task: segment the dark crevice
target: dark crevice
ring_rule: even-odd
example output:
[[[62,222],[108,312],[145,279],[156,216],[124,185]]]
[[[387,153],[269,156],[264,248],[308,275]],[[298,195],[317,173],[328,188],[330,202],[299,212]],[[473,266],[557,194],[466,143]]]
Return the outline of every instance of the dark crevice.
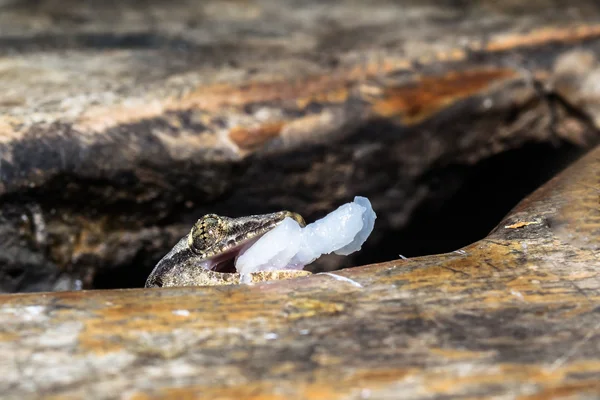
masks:
[[[143,251],[139,251],[128,265],[122,266],[118,266],[114,268],[99,268],[96,273],[92,285],[94,289],[109,289],[128,288],[143,287],[145,282],[153,267],[153,260],[155,256],[149,252]],[[156,281],[157,286],[162,286],[162,281]]]
[[[400,230],[376,231],[360,252],[350,258],[339,259],[341,266],[361,265],[397,259],[401,255],[411,257],[449,252],[484,238],[517,203],[540,186],[581,155],[582,149],[565,142],[554,143],[534,143],[493,156],[473,165],[455,164],[438,166],[420,178],[419,184],[428,187],[429,192],[425,201],[413,212],[407,225]],[[157,255],[140,252],[129,267],[100,270],[94,281],[94,288],[142,287]]]
[[[154,171],[158,164],[143,164],[131,171],[115,170],[96,179],[64,173],[57,175],[42,186],[25,189],[1,197],[2,215],[15,227],[0,235],[0,240],[21,237],[23,243],[4,248],[5,267],[0,266],[0,272],[10,284],[4,290],[13,291],[26,284],[25,290],[38,281],[46,284],[61,271],[76,277],[94,276],[83,283],[87,289],[142,287],[151,269],[185,231],[174,232],[174,227],[185,229],[204,213],[212,212],[233,217],[288,209],[301,212],[309,222],[332,210],[327,200],[337,195],[335,190],[346,190],[349,201],[355,194],[390,201],[382,194],[392,187],[403,194],[391,198],[398,201],[375,209],[379,216],[379,226],[358,254],[310,267],[316,271],[395,260],[401,254],[408,257],[449,252],[484,238],[519,201],[557,173],[583,152],[581,148],[560,140],[542,143],[504,143],[503,148],[519,147],[471,164],[459,163],[455,160],[470,154],[481,156],[488,151],[483,140],[475,143],[471,149],[457,149],[452,139],[476,129],[472,118],[465,122],[447,115],[453,122],[451,128],[433,125],[431,131],[446,130],[442,140],[448,150],[437,158],[437,164],[423,166],[413,154],[427,154],[427,142],[413,132],[386,121],[372,122],[361,131],[338,143],[333,152],[331,146],[316,146],[281,155],[252,157],[239,162],[221,162],[213,164],[171,163],[151,180],[142,179],[144,171]],[[519,108],[509,109],[504,113],[486,115],[490,127],[499,123],[509,126],[528,110],[536,110],[537,98]],[[553,93],[540,93],[550,105],[586,124],[587,117]],[[37,204],[44,215],[46,227],[50,233],[45,244],[35,240],[35,219],[27,207],[28,203]],[[400,229],[391,230],[393,214],[408,209],[402,201],[420,201]],[[71,264],[70,239],[90,253],[79,257]],[[409,175],[411,162],[429,171],[419,177]],[[105,242],[112,251],[95,255],[94,248]],[[39,162],[35,167],[51,171],[51,166]],[[340,172],[333,169],[350,163],[352,167]],[[426,192],[423,201],[415,191],[422,189]],[[21,268],[24,274],[9,268],[11,264]],[[541,124],[531,129],[548,129],[547,124]],[[92,237],[91,241],[80,240],[79,235]],[[369,137],[378,137],[378,143],[369,142]],[[357,148],[364,155],[356,157]],[[304,179],[313,175],[320,179]],[[85,274],[92,269],[96,274]]]
[[[556,146],[548,143],[536,144],[528,144],[516,150],[510,150],[486,159],[474,165],[448,165],[432,170],[421,178],[421,183],[429,188],[429,194],[426,200],[413,212],[407,225],[399,231],[389,231],[379,235],[382,239],[378,243],[367,242],[363,250],[355,259],[356,265],[387,261],[397,259],[400,254],[407,257],[412,257],[450,252],[484,238],[518,202],[536,189],[581,155],[582,149],[565,142],[559,142]]]

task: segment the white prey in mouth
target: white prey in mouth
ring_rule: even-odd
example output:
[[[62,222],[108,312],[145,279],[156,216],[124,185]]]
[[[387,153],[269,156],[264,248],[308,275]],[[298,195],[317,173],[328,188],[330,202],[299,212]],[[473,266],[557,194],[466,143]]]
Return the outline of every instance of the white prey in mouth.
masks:
[[[303,227],[291,218],[287,218],[276,227],[259,238],[251,245],[241,250],[235,261],[235,268],[241,275],[242,282],[248,282],[250,273],[261,271],[269,271],[289,269],[302,269],[324,254],[334,253],[341,255],[347,255],[359,251],[373,229],[376,216],[368,199],[363,197],[357,196],[354,201],[341,206],[321,219]]]

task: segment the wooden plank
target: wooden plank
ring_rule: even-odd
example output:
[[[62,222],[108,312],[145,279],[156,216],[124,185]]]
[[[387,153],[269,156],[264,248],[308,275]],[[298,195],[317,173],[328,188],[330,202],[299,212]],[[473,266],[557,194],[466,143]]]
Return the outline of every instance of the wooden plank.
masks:
[[[566,397],[593,398],[600,396],[600,147],[520,203],[488,237],[453,253],[389,262],[304,278],[245,286],[203,287],[32,294],[0,296],[0,391],[5,398],[25,398],[43,394],[57,398],[152,398],[355,399],[485,397],[534,399]]]
[[[525,3],[380,1],[368,5],[357,2],[174,1],[170,2],[89,2],[1,1],[0,5],[0,291],[12,292],[94,287],[99,274],[116,287],[141,285],[157,260],[188,230],[197,217],[209,211],[231,216],[291,209],[311,220],[358,194],[369,197],[379,215],[380,232],[402,229],[431,192],[448,199],[457,185],[442,185],[441,190],[421,177],[451,165],[472,165],[488,157],[531,143],[570,143],[583,152],[598,139],[597,55],[600,51],[600,12],[594,0],[565,5],[549,0]],[[132,270],[140,273],[125,280]]]

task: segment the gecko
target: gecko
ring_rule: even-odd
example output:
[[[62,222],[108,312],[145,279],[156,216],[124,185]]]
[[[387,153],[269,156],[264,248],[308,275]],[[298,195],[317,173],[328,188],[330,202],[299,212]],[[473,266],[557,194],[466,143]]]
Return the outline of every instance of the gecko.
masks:
[[[145,284],[145,288],[151,288],[175,286],[193,286],[235,284],[240,283],[240,275],[236,273],[235,262],[237,256],[254,244],[259,238],[276,227],[287,217],[291,218],[298,222],[303,228],[306,224],[301,215],[287,210],[273,213],[234,218],[212,214],[208,214],[198,219],[188,234],[181,238],[171,251],[159,261],[148,277]],[[252,282],[310,275],[309,271],[286,271],[265,271],[251,273]]]

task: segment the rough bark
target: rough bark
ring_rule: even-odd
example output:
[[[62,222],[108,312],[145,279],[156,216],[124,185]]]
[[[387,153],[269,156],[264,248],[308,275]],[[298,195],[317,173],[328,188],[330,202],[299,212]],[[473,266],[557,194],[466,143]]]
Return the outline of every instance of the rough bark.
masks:
[[[446,199],[460,187],[460,179],[446,179],[438,190],[432,177],[451,166],[468,165],[531,142],[570,143],[582,151],[597,141],[600,32],[600,7],[593,1],[468,2],[366,2],[26,1],[0,1],[0,286],[3,291],[70,289],[79,278],[89,288],[98,272],[127,267],[140,269],[140,286],[153,264],[206,211],[233,216],[291,208],[311,220],[357,194],[369,196],[379,216],[373,240],[408,224],[415,209],[429,198]],[[382,263],[299,279],[239,286],[0,295],[0,392],[3,398],[187,398],[405,398],[498,397],[530,399],[565,396],[600,397],[600,148],[596,149],[519,204],[486,238],[452,253]],[[534,158],[524,168],[544,170]]]
[[[453,253],[397,261],[314,275],[306,278],[243,285],[11,295],[0,295],[0,390],[4,398],[28,398],[43,394],[57,398],[152,398],[359,399],[489,397],[529,399],[568,398],[598,398],[600,390],[600,147],[519,204],[487,238]]]
[[[406,226],[414,209],[429,198],[447,199],[460,185],[460,178],[450,179],[438,190],[428,178],[432,171],[442,171],[449,165],[471,165],[489,156],[533,142],[570,143],[583,150],[598,137],[597,55],[600,45],[600,10],[595,1],[582,1],[575,5],[561,1],[509,2],[326,2],[147,1],[85,1],[0,1],[0,286],[3,291],[26,291],[76,288],[78,280],[90,289],[99,271],[109,278],[116,269],[140,271],[133,282],[116,282],[113,286],[141,285],[154,264],[203,213],[214,212],[232,216],[290,209],[312,220],[358,194],[369,197],[380,217],[372,248],[386,233]]]

